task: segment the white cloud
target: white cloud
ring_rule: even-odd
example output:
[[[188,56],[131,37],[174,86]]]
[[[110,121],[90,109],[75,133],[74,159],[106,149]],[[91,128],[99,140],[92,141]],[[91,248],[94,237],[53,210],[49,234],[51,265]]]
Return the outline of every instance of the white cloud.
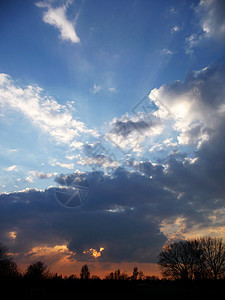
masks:
[[[110,87],[107,89],[111,92],[116,92],[118,90],[114,87]]]
[[[81,134],[90,134],[96,137],[98,135],[94,130],[88,129],[83,122],[73,119],[70,111],[65,106],[58,103],[54,98],[43,95],[43,91],[39,86],[31,85],[22,88],[16,85],[9,75],[5,74],[0,74],[0,106],[2,110],[10,109],[21,113],[28,118],[37,126],[47,133],[59,143],[65,143],[72,146],[73,149],[78,142],[77,139]]]
[[[169,11],[170,14],[177,14],[177,10],[176,12],[175,8],[171,8]]]
[[[171,120],[173,123],[173,129],[178,132],[177,140],[179,144],[186,145],[196,145],[199,149],[203,143],[208,140],[211,132],[219,126],[224,116],[221,112],[221,108],[224,104],[225,92],[223,81],[225,71],[223,67],[214,65],[192,74],[183,82],[179,81],[161,86],[159,89],[154,89],[150,92],[149,97],[151,101],[155,102],[159,109],[154,112],[154,117],[164,120]]]
[[[199,45],[203,37],[202,35],[197,34],[193,34],[189,36],[185,39],[185,44],[184,48],[187,54],[192,54],[193,52],[193,48],[194,48]]]
[[[43,15],[43,21],[48,24],[52,25],[57,28],[60,32],[60,37],[62,40],[66,40],[71,42],[74,43],[79,43],[80,39],[77,35],[74,28],[74,24],[70,21],[67,19],[66,14],[67,5],[61,7],[55,8],[51,7],[50,5],[43,2],[40,2],[35,5],[41,8],[47,8],[47,10]]]
[[[33,182],[33,178],[44,179],[46,179],[54,177],[59,173],[55,172],[52,172],[48,173],[40,172],[32,170],[32,171],[27,172],[29,173],[29,176],[26,178],[32,180],[27,182]]]
[[[132,116],[132,117],[127,114],[123,115],[120,119],[115,117],[110,123],[110,130],[105,136],[106,140],[110,141],[113,145],[121,149],[125,150],[125,152],[132,151],[141,153],[143,149],[141,144],[144,142],[147,137],[153,137],[159,135],[162,131],[162,124],[157,123],[153,123],[151,119],[151,115],[143,114],[140,113],[138,116]]]
[[[171,33],[177,32],[180,31],[180,27],[179,26],[175,26],[171,28]]]
[[[90,157],[85,157],[81,159],[83,160],[78,161],[78,164],[83,165],[91,165],[100,166],[104,168],[118,168],[120,164],[120,163],[115,160],[112,160],[108,157],[104,155],[98,155],[100,156]]]
[[[82,142],[74,141],[70,144],[71,150],[80,149],[82,148],[84,144]]]
[[[52,164],[51,162],[51,166],[60,166],[61,168],[65,168],[70,170],[74,169],[74,164],[72,163],[63,163],[56,161],[55,160]]]
[[[164,55],[173,55],[174,54],[173,51],[172,51],[169,49],[165,48],[161,50],[161,54]]]
[[[13,165],[4,169],[9,172],[16,171],[17,171],[17,166],[15,165]]]
[[[93,90],[93,94],[95,94],[101,91],[102,88],[101,85],[98,85],[94,84]]]

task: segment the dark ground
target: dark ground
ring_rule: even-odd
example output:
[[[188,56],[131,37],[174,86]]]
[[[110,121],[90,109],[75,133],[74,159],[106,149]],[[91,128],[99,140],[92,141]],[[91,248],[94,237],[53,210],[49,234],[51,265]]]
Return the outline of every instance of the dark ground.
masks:
[[[22,279],[18,279],[16,280],[1,280],[0,282],[2,298],[9,299],[63,299],[77,299],[83,295],[99,295],[103,296],[118,295],[127,295],[142,296],[151,299],[159,299],[169,297],[172,299],[196,299],[200,300],[204,297],[220,297],[225,300],[225,280],[209,281],[202,281],[198,282],[194,281],[187,282],[175,281],[165,281],[161,280],[153,281],[149,281],[103,280],[85,280],[71,279],[64,280],[52,279],[37,281],[33,281]]]

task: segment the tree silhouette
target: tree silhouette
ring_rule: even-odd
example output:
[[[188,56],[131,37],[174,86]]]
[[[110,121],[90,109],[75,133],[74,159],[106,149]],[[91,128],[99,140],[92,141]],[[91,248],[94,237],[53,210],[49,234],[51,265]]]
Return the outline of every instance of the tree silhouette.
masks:
[[[17,277],[19,276],[19,271],[17,265],[13,260],[11,256],[9,256],[7,246],[6,246],[1,243],[0,244],[0,278]]]
[[[192,241],[179,241],[166,246],[164,248],[160,253],[158,262],[163,275],[164,276],[173,279],[184,279],[182,280],[192,279],[194,274],[194,268],[196,261],[197,256],[196,253],[196,247]]]
[[[25,274],[25,278],[31,279],[34,280],[39,280],[47,278],[49,275],[49,269],[48,271],[47,267],[44,262],[38,261],[34,263],[29,265]]]
[[[205,269],[209,277],[215,279],[215,280],[219,277],[224,277],[225,273],[225,246],[220,238],[215,238],[208,237],[204,238],[200,238],[198,242],[200,247],[199,247],[202,254],[202,264],[203,269]]]
[[[181,279],[185,280],[190,279],[201,279],[212,278],[216,280],[218,278],[224,277],[225,273],[225,246],[222,241],[222,239],[207,237],[196,239],[191,240],[175,242],[169,245],[165,246],[159,255],[159,260],[158,262],[163,275],[164,276],[173,279]]]
[[[90,272],[89,268],[87,264],[84,264],[86,265],[82,266],[80,274],[80,279],[85,279],[86,280],[90,278]]]
[[[133,279],[131,280],[137,280],[138,274],[139,274],[138,269],[137,267],[134,267],[133,272],[133,274],[131,278]]]

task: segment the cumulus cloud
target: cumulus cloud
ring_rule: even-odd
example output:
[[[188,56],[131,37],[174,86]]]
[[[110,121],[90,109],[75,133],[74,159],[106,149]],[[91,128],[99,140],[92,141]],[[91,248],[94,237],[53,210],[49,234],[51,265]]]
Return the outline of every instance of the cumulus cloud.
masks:
[[[21,251],[24,255],[28,253],[35,247],[42,245],[49,247],[65,244],[65,239],[68,249],[74,254],[74,258],[78,260],[84,260],[88,258],[83,252],[92,249],[97,249],[104,248],[98,259],[102,261],[126,261],[155,262],[158,252],[165,240],[153,218],[147,217],[145,210],[148,206],[154,203],[156,204],[159,198],[156,199],[157,189],[153,184],[149,186],[149,180],[141,175],[136,173],[132,174],[122,169],[118,169],[112,178],[100,172],[94,172],[82,174],[76,173],[69,175],[62,175],[57,178],[57,183],[61,184],[65,182],[65,177],[72,182],[79,178],[81,185],[83,180],[88,180],[92,190],[91,197],[83,206],[74,210],[63,209],[57,202],[55,198],[55,188],[50,188],[44,191],[32,190],[23,191],[19,193],[3,194],[0,195],[1,216],[1,232],[4,237],[4,232],[17,231],[17,237],[14,242],[12,251],[16,252]],[[140,200],[138,206],[136,201],[138,194]],[[164,195],[170,192],[163,191]],[[104,180],[104,184],[102,184],[102,176]],[[37,235],[32,233],[37,231]],[[151,213],[151,207],[148,212]]]
[[[225,91],[223,80],[225,74],[225,70],[224,66],[216,65],[212,65],[189,75],[184,82],[178,81],[161,86],[159,89],[154,89],[150,92],[149,97],[151,101],[155,102],[159,109],[154,112],[155,116],[160,119],[169,119],[174,122],[173,129],[179,133],[177,139],[180,145],[195,145],[199,148],[203,142],[207,141],[212,131],[215,131],[220,124],[224,117],[223,111]],[[165,109],[165,107],[170,109]]]
[[[64,185],[65,181],[71,186],[76,182],[83,183],[88,180],[91,191],[90,198],[81,206],[75,209],[65,209],[56,202],[56,192],[58,188],[51,187],[43,191],[29,189],[19,192],[0,194],[0,233],[10,245],[13,252],[19,253],[29,261],[29,253],[41,246],[54,252],[58,245],[64,245],[66,260],[75,259],[80,262],[95,259],[92,254],[94,250],[104,249],[96,259],[103,262],[118,262],[122,261],[133,262],[155,262],[162,245],[170,238],[185,238],[196,232],[208,233],[210,229],[214,230],[214,234],[224,235],[224,196],[225,190],[224,185],[225,171],[224,164],[225,158],[224,149],[225,145],[224,120],[222,120],[216,131],[211,133],[208,140],[196,152],[196,157],[192,159],[185,154],[178,152],[171,153],[164,163],[153,163],[147,160],[139,161],[132,159],[128,160],[127,168],[121,167],[117,168],[109,175],[103,172],[77,172],[70,174],[62,174],[56,177],[57,184]],[[16,237],[12,242],[9,238],[9,232],[16,232]],[[173,140],[167,139],[164,144],[170,144]]]
[[[117,168],[120,164],[116,159],[116,158],[113,152],[109,153],[108,151],[102,143],[98,141],[98,142],[91,144],[85,144],[83,147],[84,157],[79,156],[78,164],[82,165],[91,166],[92,169],[96,169],[97,167],[101,167],[105,169],[108,168]]]
[[[29,178],[45,179],[51,178],[56,176],[57,174],[57,172],[46,173],[32,170],[33,171],[29,171],[28,174],[29,174]]]
[[[144,142],[147,137],[153,137],[159,135],[162,131],[163,126],[159,123],[155,122],[153,124],[153,116],[150,114],[140,114],[137,116],[130,116],[126,114],[120,118],[114,118],[110,123],[110,128],[109,132],[105,134],[105,138],[109,141],[115,146],[121,149],[126,152],[132,151],[137,152],[141,152],[142,150],[141,143]]]
[[[123,261],[134,262],[155,262],[159,251],[168,238],[184,238],[191,234],[194,230],[203,232],[210,229],[219,230],[220,236],[224,228],[224,185],[225,171],[224,167],[225,155],[223,150],[225,145],[224,122],[217,129],[196,153],[196,159],[190,159],[184,154],[177,152],[169,156],[164,164],[130,159],[128,163],[129,170],[121,167],[117,168],[109,175],[103,172],[77,172],[70,174],[62,174],[55,178],[58,185],[65,185],[65,180],[69,186],[77,182],[81,185],[87,180],[91,190],[90,198],[81,206],[75,209],[65,209],[56,202],[56,192],[58,188],[49,188],[44,191],[29,189],[19,192],[0,194],[0,217],[0,232],[3,237],[10,232],[16,232],[16,237],[11,245],[14,252],[21,252],[29,260],[29,252],[41,245],[53,250],[58,245],[65,245],[67,258],[79,261],[86,261],[94,258],[90,249],[104,249],[96,259],[100,261],[115,262]],[[168,140],[164,143],[169,144],[172,140]]]
[[[63,40],[69,41],[73,43],[79,43],[80,39],[77,35],[75,29],[75,24],[67,19],[66,12],[68,4],[60,7],[54,8],[48,3],[46,2],[39,2],[35,4],[38,7],[48,9],[44,12],[43,17],[43,21],[48,24],[52,25],[60,31],[60,38]]]
[[[98,135],[94,130],[88,129],[84,123],[74,119],[71,113],[65,106],[58,103],[54,98],[43,95],[43,90],[39,87],[35,85],[29,85],[26,87],[20,87],[13,81],[9,75],[1,73],[0,76],[0,104],[1,108],[6,110],[9,109],[22,113],[26,117],[33,121],[31,122],[46,132],[55,140],[59,143],[65,143],[69,145],[73,148],[80,145],[77,140],[81,133],[84,134],[90,134],[96,136]]]

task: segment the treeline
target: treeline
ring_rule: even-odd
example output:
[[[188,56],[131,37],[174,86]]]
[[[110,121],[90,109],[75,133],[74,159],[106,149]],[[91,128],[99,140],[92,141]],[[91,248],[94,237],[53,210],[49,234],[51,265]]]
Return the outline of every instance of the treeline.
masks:
[[[73,274],[69,276],[64,276],[52,273],[44,262],[40,261],[35,262],[29,265],[26,271],[22,274],[20,271],[18,266],[14,260],[9,254],[8,247],[0,243],[0,279],[9,279],[22,278],[32,280],[57,279],[67,279],[71,280],[75,279],[88,280],[92,279],[93,280],[100,280],[100,277],[96,275],[92,275],[89,268],[87,264],[83,265],[81,269],[80,274],[78,275]],[[110,280],[142,280],[146,279],[151,280],[155,280],[159,279],[155,276],[146,276],[142,271],[138,271],[138,267],[134,267],[132,276],[128,276],[126,273],[122,272],[118,269],[114,272],[112,272],[108,275],[105,276],[105,279]]]
[[[216,280],[225,278],[225,246],[222,239],[209,237],[195,239],[175,242],[165,246],[159,254],[158,263],[162,273],[163,279],[188,281],[193,280],[198,281],[211,279]],[[34,280],[52,279],[77,280],[101,280],[97,275],[92,275],[87,264],[83,265],[79,275],[73,275],[63,278],[62,275],[52,274],[45,263],[41,261],[38,261],[29,265],[26,271],[22,274],[13,258],[9,254],[8,248],[4,245],[0,243],[0,279],[16,278]],[[159,277],[146,275],[136,267],[134,267],[132,275],[130,277],[119,269],[105,276],[104,280],[119,281],[135,281],[139,280],[154,281],[159,281]]]

